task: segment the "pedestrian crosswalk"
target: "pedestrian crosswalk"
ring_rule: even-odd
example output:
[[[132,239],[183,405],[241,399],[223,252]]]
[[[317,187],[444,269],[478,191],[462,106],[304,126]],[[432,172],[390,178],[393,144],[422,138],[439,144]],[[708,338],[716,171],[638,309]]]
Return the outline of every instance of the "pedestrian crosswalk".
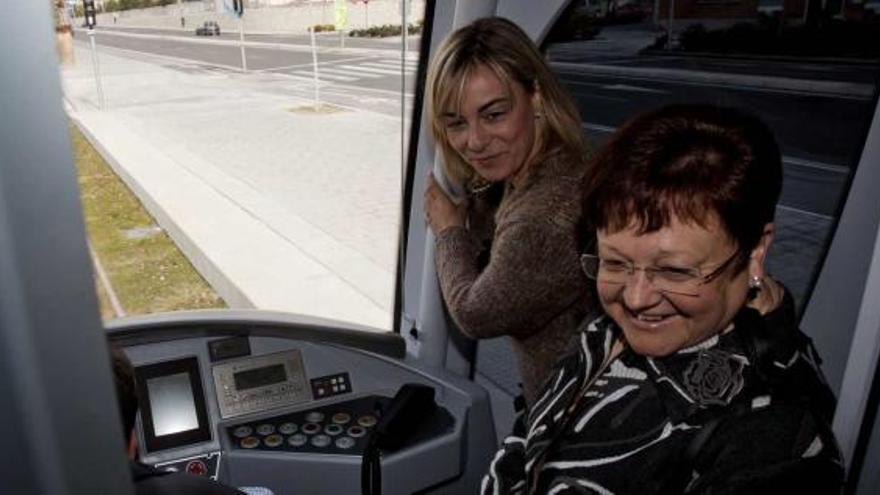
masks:
[[[343,63],[335,64],[331,62],[320,65],[318,69],[318,79],[337,82],[353,82],[366,79],[374,79],[401,75],[401,61],[397,59],[374,59],[356,65],[351,63]],[[404,64],[404,71],[407,76],[414,76],[418,65],[418,61],[407,59]],[[297,78],[306,78],[313,81],[314,75],[313,70],[301,69],[288,73]]]

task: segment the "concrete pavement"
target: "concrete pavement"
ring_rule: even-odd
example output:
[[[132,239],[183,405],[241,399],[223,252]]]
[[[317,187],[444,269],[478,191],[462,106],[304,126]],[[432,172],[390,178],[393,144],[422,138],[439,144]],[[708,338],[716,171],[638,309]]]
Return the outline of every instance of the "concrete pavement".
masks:
[[[311,101],[298,95],[306,94],[310,83],[271,73],[241,74],[230,71],[212,71],[169,58],[132,59],[102,47],[99,59],[107,108],[100,110],[87,45],[76,44],[76,65],[61,69],[68,114],[136,194],[202,274],[232,307],[249,307],[292,312],[353,322],[383,330],[390,329],[400,206],[400,119],[356,109],[338,107],[333,111],[311,112]]]

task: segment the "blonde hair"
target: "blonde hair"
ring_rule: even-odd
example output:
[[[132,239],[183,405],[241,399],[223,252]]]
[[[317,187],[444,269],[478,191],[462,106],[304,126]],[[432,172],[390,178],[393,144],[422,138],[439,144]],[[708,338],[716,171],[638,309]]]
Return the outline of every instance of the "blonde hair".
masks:
[[[549,154],[561,151],[573,159],[584,159],[586,147],[581,129],[581,121],[577,108],[551,72],[537,48],[523,31],[511,21],[499,17],[481,18],[455,31],[445,39],[431,63],[428,74],[427,92],[428,96],[428,117],[431,123],[433,138],[442,151],[447,177],[466,187],[480,181],[474,170],[449,143],[442,115],[448,108],[459,108],[469,76],[478,66],[485,66],[507,85],[509,94],[511,82],[520,84],[528,95],[540,94],[542,115],[536,130],[535,142],[526,162],[527,167]]]

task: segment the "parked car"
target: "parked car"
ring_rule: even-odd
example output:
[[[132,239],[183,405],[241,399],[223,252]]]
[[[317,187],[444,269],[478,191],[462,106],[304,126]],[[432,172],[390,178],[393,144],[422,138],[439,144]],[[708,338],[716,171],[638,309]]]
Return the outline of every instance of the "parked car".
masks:
[[[220,36],[220,28],[216,21],[205,21],[202,26],[196,27],[195,34],[198,36]]]

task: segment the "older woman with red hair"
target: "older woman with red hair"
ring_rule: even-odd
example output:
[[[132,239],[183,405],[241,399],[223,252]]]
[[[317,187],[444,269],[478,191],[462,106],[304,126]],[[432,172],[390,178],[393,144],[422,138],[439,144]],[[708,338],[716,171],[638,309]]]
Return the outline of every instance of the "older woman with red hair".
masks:
[[[492,464],[483,493],[717,494],[794,493],[839,493],[844,469],[830,425],[835,401],[818,368],[819,360],[808,338],[797,329],[792,300],[787,293],[781,305],[767,297],[765,260],[774,235],[774,212],[781,188],[782,174],[780,154],[771,132],[757,119],[734,110],[704,105],[684,105],[665,108],[627,122],[598,154],[584,186],[582,234],[588,247],[581,260],[586,275],[596,283],[598,296],[606,315],[583,325],[578,351],[562,362]]]

